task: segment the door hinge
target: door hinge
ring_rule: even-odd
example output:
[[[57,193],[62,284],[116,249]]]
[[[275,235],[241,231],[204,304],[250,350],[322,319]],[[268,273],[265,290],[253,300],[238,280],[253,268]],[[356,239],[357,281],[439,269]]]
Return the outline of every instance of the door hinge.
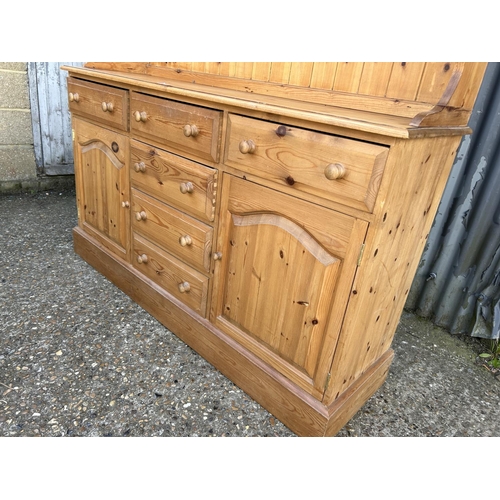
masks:
[[[365,247],[365,246],[364,242],[361,246],[357,262],[357,266],[359,267],[360,266],[364,251]]]
[[[327,376],[324,388],[324,392],[326,392],[328,388],[331,377],[331,372],[329,372]]]
[[[73,128],[72,130],[72,139],[73,143],[75,139],[75,132]]]

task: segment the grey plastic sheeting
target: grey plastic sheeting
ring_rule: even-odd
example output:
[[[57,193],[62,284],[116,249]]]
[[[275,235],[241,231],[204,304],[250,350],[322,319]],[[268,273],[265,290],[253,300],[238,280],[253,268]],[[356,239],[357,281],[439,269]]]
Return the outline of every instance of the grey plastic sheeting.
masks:
[[[405,307],[419,315],[430,319],[437,325],[445,328],[452,333],[459,333],[489,339],[498,339],[500,332],[500,63],[489,63],[469,124],[473,131],[472,135],[464,136],[454,164]]]

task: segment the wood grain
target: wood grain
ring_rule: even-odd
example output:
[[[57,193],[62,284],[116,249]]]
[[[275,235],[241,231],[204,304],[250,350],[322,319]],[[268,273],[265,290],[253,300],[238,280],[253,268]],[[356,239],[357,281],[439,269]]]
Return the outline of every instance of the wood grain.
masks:
[[[186,159],[159,149],[134,140],[131,144],[131,181],[133,186],[163,200],[178,209],[204,221],[213,222],[215,217],[216,191],[216,181],[217,171]],[[193,193],[181,193],[181,184],[190,182],[193,186]],[[145,172],[136,172],[134,165],[143,162],[145,166]]]
[[[320,398],[327,373],[318,369],[318,359],[323,351],[333,354],[333,348],[325,345],[325,340],[336,342],[336,328],[341,327],[337,317],[329,317],[333,306],[346,300],[355,268],[352,264],[359,252],[364,232],[358,230],[359,221],[302,201],[277,193],[248,182],[225,175],[217,251],[221,252],[222,258],[215,267],[214,282],[214,302],[211,316],[216,325],[288,377],[302,388]],[[327,227],[335,227],[335,237],[344,241],[333,241],[323,230]],[[342,265],[345,260],[349,265]]]
[[[204,317],[206,312],[207,304],[208,284],[209,278],[196,271],[171,255],[166,253],[147,240],[134,233],[133,238],[133,242],[132,263],[139,271],[156,283],[191,309]],[[187,282],[190,286],[189,292],[180,292],[179,285]],[[143,255],[147,255],[147,262],[139,263],[137,257]]]
[[[132,188],[131,206],[132,216],[132,227],[133,231],[145,237],[160,247],[204,273],[208,273],[210,269],[210,262],[213,228],[163,203],[157,201],[153,198]],[[190,239],[189,245],[182,245],[179,240],[188,235]],[[148,216],[146,220],[138,219],[133,215],[143,212]]]
[[[227,165],[267,178],[281,185],[290,186],[295,190],[306,192],[366,211],[371,211],[374,205],[388,152],[387,148],[292,127],[285,127],[285,136],[277,135],[280,124],[230,114],[228,121],[228,134],[224,159]],[[347,170],[344,179],[328,180],[325,176],[325,169],[331,164],[341,163]],[[252,154],[242,154],[239,148],[240,142],[250,139],[256,146],[256,151]]]
[[[130,200],[128,165],[129,144],[126,137],[78,119],[74,119],[73,124],[75,135],[74,145],[75,149],[75,177],[78,184],[77,193],[77,201],[79,217],[79,224],[96,237],[108,248],[124,258],[128,258],[130,251],[130,209],[121,205]],[[112,148],[118,148],[116,152]]]
[[[415,271],[438,206],[444,184],[454,159],[459,139],[453,136],[399,143],[394,146],[386,168],[391,172],[382,183],[381,189],[384,193],[384,204],[378,212],[378,219],[371,225],[367,235],[366,246],[360,268],[353,286],[345,320],[333,362],[337,376],[330,384],[325,400],[328,405],[345,391],[349,385],[389,348]],[[404,170],[398,167],[402,164],[408,165]]]
[[[177,150],[190,152],[200,158],[217,161],[220,120],[220,112],[203,108],[188,105],[132,92],[130,105],[131,111],[131,130],[138,136],[145,137],[160,144],[164,144]],[[187,137],[184,133],[185,125],[195,125],[198,130],[198,135]],[[138,121],[134,118],[136,112],[145,113],[147,117],[146,122]]]
[[[486,66],[469,63],[89,63],[88,67],[69,71],[81,91],[90,91],[83,107],[74,106],[75,161],[79,226],[73,231],[76,251],[299,435],[333,435],[346,423],[384,381],[393,355],[390,345],[462,134],[471,132],[465,125]],[[131,122],[106,122],[107,113],[127,106],[129,95],[132,103],[126,115]],[[100,114],[92,110],[103,96],[121,96],[121,106],[102,105]]]
[[[124,131],[128,131],[128,92],[124,90],[101,85],[90,82],[86,82],[72,78],[68,78],[68,93],[79,94],[79,102],[69,101],[69,107],[70,111],[91,120],[97,120],[101,123],[109,126],[113,126]],[[102,105],[103,102],[112,103],[113,107],[113,112],[103,112]]]

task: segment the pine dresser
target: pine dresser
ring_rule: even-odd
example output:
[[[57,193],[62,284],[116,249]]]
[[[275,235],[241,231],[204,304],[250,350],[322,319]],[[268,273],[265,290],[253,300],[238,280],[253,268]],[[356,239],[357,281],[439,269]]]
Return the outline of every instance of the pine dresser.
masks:
[[[393,355],[391,343],[462,136],[471,132],[467,125],[487,63],[262,63],[100,63],[66,67],[69,105],[72,116],[78,220],[73,232],[76,252],[299,436],[334,436],[385,381]]]

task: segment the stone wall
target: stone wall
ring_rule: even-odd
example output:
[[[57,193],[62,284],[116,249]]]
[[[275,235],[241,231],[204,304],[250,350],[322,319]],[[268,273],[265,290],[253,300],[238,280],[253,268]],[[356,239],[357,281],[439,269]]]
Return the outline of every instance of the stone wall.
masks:
[[[0,62],[0,186],[5,187],[13,186],[22,187],[31,185],[38,180],[34,152],[30,105],[27,63],[23,62]]]

